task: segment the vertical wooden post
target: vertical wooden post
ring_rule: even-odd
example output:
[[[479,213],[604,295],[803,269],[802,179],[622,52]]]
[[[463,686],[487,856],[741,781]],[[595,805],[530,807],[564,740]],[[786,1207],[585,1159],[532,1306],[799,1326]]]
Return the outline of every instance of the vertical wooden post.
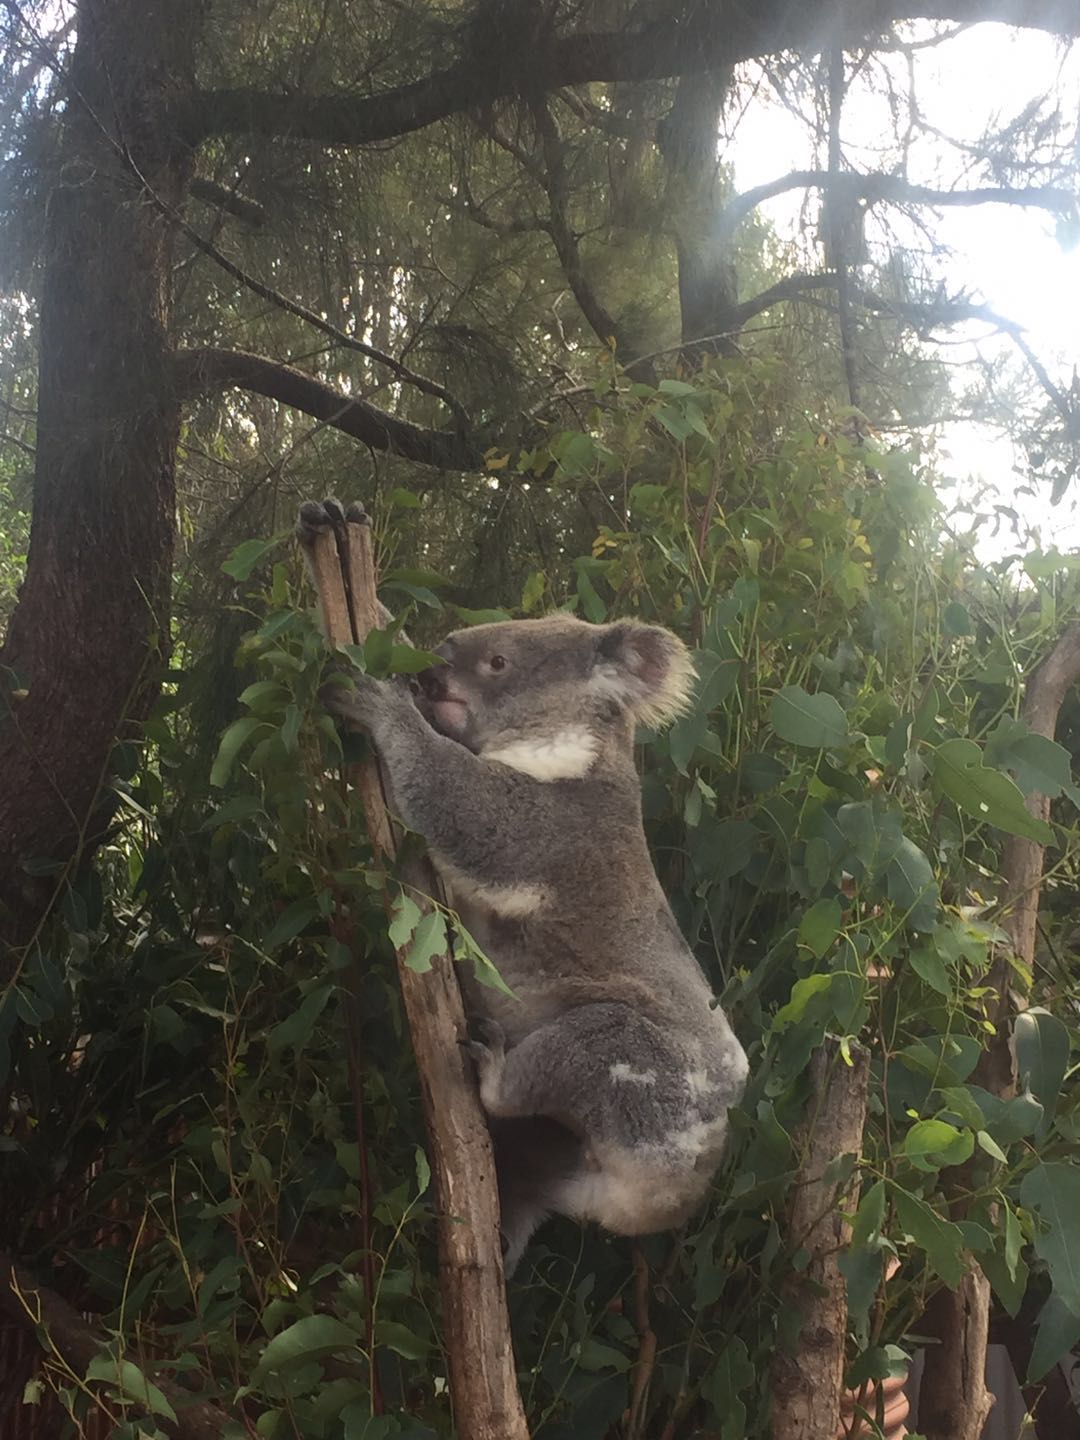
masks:
[[[436,956],[428,973],[411,971],[401,950],[397,957],[402,993],[418,1068],[436,1192],[444,1336],[456,1433],[463,1440],[528,1440],[528,1431],[516,1378],[502,1267],[498,1200],[491,1140],[462,1044],[467,1031],[464,1010],[450,954]],[[384,619],[377,598],[370,526],[361,508],[351,507],[346,517],[334,502],[302,506],[298,531],[310,561],[329,643],[360,642]],[[379,851],[392,860],[396,855],[396,841],[384,781],[375,759],[357,767],[354,782],[362,800],[369,835]],[[437,879],[427,861],[406,859],[397,872],[413,898],[438,895]]]

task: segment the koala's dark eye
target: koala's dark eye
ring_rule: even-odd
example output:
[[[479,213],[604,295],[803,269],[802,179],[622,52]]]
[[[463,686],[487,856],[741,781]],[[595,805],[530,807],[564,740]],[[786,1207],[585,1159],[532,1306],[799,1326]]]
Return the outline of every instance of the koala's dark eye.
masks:
[[[494,672],[502,671],[507,667],[508,661],[503,655],[497,654],[490,657],[489,664],[490,669]]]

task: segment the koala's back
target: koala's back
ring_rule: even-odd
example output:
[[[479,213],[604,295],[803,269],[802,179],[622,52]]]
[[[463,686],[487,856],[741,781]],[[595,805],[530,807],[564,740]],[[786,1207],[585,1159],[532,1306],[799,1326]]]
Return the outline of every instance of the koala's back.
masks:
[[[459,876],[452,895],[467,928],[495,964],[513,996],[466,979],[466,999],[471,1014],[497,1022],[513,1047],[541,1029],[545,1034],[545,1056],[550,1065],[581,1077],[577,1112],[589,1116],[588,1131],[610,1135],[621,1144],[718,1150],[728,1106],[745,1077],[745,1057],[676,923],[651,862],[641,822],[636,775],[622,776],[622,787],[633,787],[632,803],[589,805],[589,781],[574,782],[575,794],[563,811],[569,820],[557,843],[522,880],[515,901],[462,883]],[[614,816],[612,826],[573,824],[574,815]],[[605,1057],[599,1074],[582,1063],[587,1052]],[[553,1024],[572,1014],[578,1018],[570,1027]]]

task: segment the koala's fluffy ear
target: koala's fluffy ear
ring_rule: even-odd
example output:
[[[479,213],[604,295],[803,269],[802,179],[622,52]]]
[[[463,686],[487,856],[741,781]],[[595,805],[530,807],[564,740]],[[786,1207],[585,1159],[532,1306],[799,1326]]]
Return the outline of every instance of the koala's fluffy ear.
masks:
[[[677,636],[662,627],[630,621],[624,621],[601,627],[593,678],[595,686],[627,708],[638,722],[655,729],[673,720],[689,706],[694,676],[693,665],[687,648]]]

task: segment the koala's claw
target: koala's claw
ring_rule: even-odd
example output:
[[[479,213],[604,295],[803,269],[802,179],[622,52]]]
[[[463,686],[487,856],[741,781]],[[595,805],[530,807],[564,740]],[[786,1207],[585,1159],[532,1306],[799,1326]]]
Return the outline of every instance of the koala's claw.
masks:
[[[505,1034],[500,1026],[494,1021],[477,1019],[470,1022],[468,1038],[462,1042],[472,1059],[482,1082],[484,1075],[502,1064],[506,1052]]]
[[[469,1046],[471,1050],[479,1049],[487,1055],[502,1058],[506,1049],[506,1037],[502,1027],[494,1020],[479,1018],[471,1021],[469,1027]]]
[[[333,527],[333,521],[325,503],[316,501],[305,501],[299,508],[296,526],[296,534],[301,544],[309,549],[315,545],[321,535]]]
[[[335,497],[328,497],[322,501],[306,501],[298,508],[297,533],[302,543],[311,545],[321,532],[329,528],[341,529],[347,523],[370,524],[369,518],[362,504],[357,501],[351,502],[346,509]]]
[[[475,1020],[470,1023],[470,1038],[463,1042],[474,1063],[482,1106],[490,1113],[497,1113],[499,1094],[506,1052],[505,1035],[501,1027],[495,1022],[486,1020]]]
[[[369,707],[364,704],[363,691],[357,685],[331,681],[323,685],[319,691],[319,699],[328,712],[351,725],[365,726],[370,716]]]

